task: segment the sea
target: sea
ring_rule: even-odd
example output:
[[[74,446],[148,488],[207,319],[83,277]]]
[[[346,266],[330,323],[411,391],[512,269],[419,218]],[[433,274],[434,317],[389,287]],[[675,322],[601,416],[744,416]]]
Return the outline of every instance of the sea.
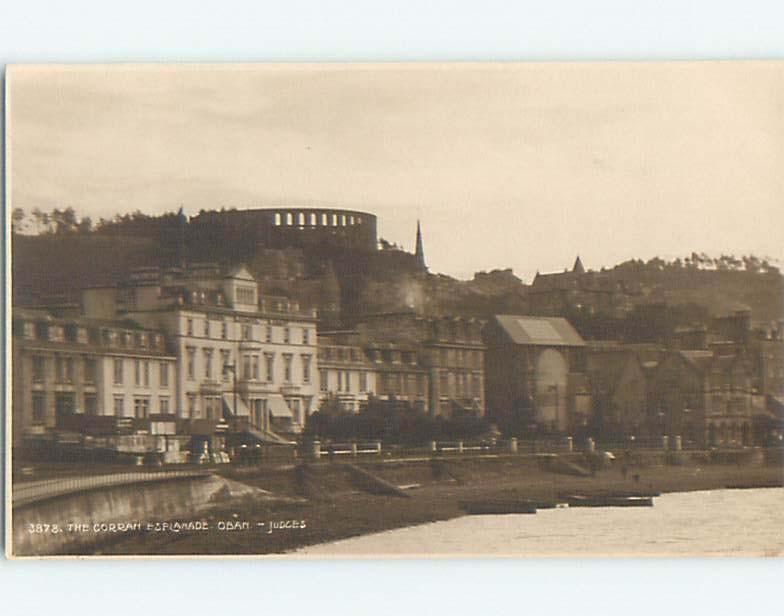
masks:
[[[784,556],[784,488],[703,491],[665,494],[654,499],[654,507],[561,508],[541,510],[532,515],[477,515],[382,532],[304,548],[296,552],[301,555],[366,557],[373,556],[423,557],[432,556],[589,557],[612,556]]]

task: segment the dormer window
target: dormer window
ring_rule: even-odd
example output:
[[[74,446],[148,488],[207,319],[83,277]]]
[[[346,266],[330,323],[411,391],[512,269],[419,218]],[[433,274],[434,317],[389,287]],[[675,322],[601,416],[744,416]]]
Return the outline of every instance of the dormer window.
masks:
[[[46,323],[41,322],[37,322],[35,325],[35,337],[40,340],[48,340],[48,327]]]
[[[49,340],[56,342],[63,342],[64,336],[63,327],[58,325],[54,325],[49,328]]]
[[[77,330],[78,330],[77,326],[73,324],[68,324],[70,325],[65,326],[64,331],[66,341],[71,342],[77,342]]]
[[[244,286],[237,286],[235,290],[236,303],[240,304],[251,305],[256,305],[256,296],[254,287]]]

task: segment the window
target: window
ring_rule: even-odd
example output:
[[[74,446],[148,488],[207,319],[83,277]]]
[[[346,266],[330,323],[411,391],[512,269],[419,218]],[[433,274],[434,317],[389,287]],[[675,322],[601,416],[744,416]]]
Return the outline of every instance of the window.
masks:
[[[33,393],[32,398],[32,422],[35,424],[40,424],[44,422],[45,418],[45,412],[46,398],[44,393]]]
[[[449,384],[448,377],[448,372],[442,371],[439,375],[439,389],[440,389],[439,393],[442,397],[448,395]]]
[[[472,395],[477,398],[481,396],[481,381],[479,376],[475,375],[472,378]]]
[[[150,362],[146,360],[143,363],[143,387],[149,387],[150,379]]]
[[[94,384],[96,382],[97,366],[97,361],[93,358],[84,358],[84,383]]]
[[[310,343],[310,330],[307,328],[303,328],[302,331],[302,344],[305,345],[309,345]]]
[[[208,317],[204,322],[204,337],[209,338],[210,336],[210,322]]]
[[[360,392],[364,392],[363,393],[367,391],[367,372],[362,370],[359,374],[359,388]]]
[[[189,380],[195,380],[195,348],[191,347],[186,348],[187,358],[187,376]]]
[[[55,358],[55,379],[56,383],[65,383],[65,359],[61,356],[57,355]]]
[[[259,380],[259,355],[252,355],[252,380]]]
[[[139,418],[147,418],[149,414],[149,398],[134,398],[134,417]]]
[[[74,358],[68,356],[65,360],[65,383],[74,383]]]
[[[93,416],[97,415],[97,399],[95,394],[84,394],[84,412],[86,415]]]
[[[170,402],[168,397],[159,397],[159,414],[165,415],[170,413]]]
[[[114,359],[114,384],[117,385],[123,384],[124,379],[123,360],[121,359]]]
[[[284,354],[284,381],[289,384],[292,380],[292,354]]]
[[[283,331],[283,340],[284,344],[288,344],[290,341],[290,329],[289,327],[285,327]]]
[[[289,406],[295,423],[301,423],[301,400],[298,398],[293,398],[288,400]]]
[[[212,349],[206,348],[202,350],[203,352],[205,364],[205,378],[210,379],[212,378]]]
[[[302,363],[303,383],[307,384],[311,382],[311,355],[302,355]],[[307,331],[306,329],[302,331]]]
[[[220,408],[220,398],[212,396],[204,398],[205,408],[205,412],[207,420],[211,420],[219,418]]]
[[[45,370],[45,366],[46,362],[44,356],[33,356],[32,361],[32,378],[33,382],[40,383],[44,381]]]
[[[352,391],[351,390],[351,384],[350,371],[345,371],[345,390],[348,392]]]
[[[73,392],[59,392],[55,394],[55,414],[58,419],[64,416],[69,416],[74,414],[75,410],[75,397]]]
[[[159,381],[160,387],[168,387],[169,383],[169,367],[167,363],[162,361],[159,365]]]
[[[193,336],[193,319],[189,318],[188,318],[186,322],[186,334],[189,336]]]
[[[328,371],[323,369],[319,371],[320,377],[320,390],[324,392],[329,391],[328,384]]]
[[[224,320],[221,324],[221,338],[223,339],[227,339],[228,337],[228,325]]]
[[[187,401],[188,417],[193,418],[197,418],[196,402],[196,398],[195,394],[187,394]]]
[[[268,343],[272,343],[273,341],[273,330],[272,326],[268,325],[267,327],[266,325],[266,342]]]
[[[135,383],[136,387],[141,385],[141,361],[137,359],[134,362],[134,367]]]
[[[343,371],[339,370],[337,372],[337,391],[342,393],[343,389]]]
[[[274,380],[274,354],[265,354],[266,370],[266,378],[267,382],[272,383]]]
[[[242,336],[243,340],[252,340],[252,326],[248,324],[246,324],[242,326]]]
[[[243,368],[242,375],[243,379],[247,380],[251,380],[251,355],[245,354],[243,357]]]
[[[124,417],[124,396],[114,396],[114,415],[117,417]]]
[[[230,364],[230,350],[221,350],[221,370],[224,382],[229,380],[229,374],[230,370],[227,368]]]
[[[236,302],[240,304],[252,305],[256,303],[255,292],[254,287],[238,286],[236,289]]]
[[[35,325],[35,337],[40,340],[48,340],[48,327],[46,323],[37,322]]]

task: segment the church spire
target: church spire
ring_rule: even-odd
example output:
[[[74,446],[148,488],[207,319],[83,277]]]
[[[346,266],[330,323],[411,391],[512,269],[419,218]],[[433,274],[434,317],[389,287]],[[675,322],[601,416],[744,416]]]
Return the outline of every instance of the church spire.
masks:
[[[573,272],[579,274],[584,274],[585,270],[582,263],[580,258],[578,254],[573,267]]]
[[[416,245],[415,256],[417,263],[422,269],[426,269],[426,265],[425,261],[421,229],[419,220],[417,220]]]

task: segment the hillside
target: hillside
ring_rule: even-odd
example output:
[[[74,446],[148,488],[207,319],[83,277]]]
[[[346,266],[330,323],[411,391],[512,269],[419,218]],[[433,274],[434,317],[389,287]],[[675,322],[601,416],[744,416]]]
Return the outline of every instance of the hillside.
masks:
[[[119,273],[134,267],[156,264],[159,257],[158,241],[137,237],[116,238],[92,234],[53,234],[37,236],[12,235],[12,252],[13,304],[20,305],[35,304],[46,298],[56,296],[68,301],[77,301],[79,288],[111,283]]]
[[[295,289],[308,279],[308,297],[316,293],[327,266],[333,269],[338,283],[344,323],[350,325],[366,313],[411,309],[432,314],[453,314],[486,318],[496,313],[528,313],[528,287],[508,269],[477,273],[472,280],[462,281],[443,275],[421,271],[412,254],[393,248],[366,253],[311,248],[300,251],[277,251],[256,247],[256,258],[265,260],[255,269],[268,270],[272,279],[280,278],[282,287]],[[45,297],[58,296],[75,301],[80,287],[110,283],[129,268],[165,263],[171,258],[172,246],[154,235],[146,237],[102,232],[75,233],[75,232],[38,235],[13,235],[13,300],[18,305],[36,303]],[[704,307],[709,317],[724,313],[740,305],[750,307],[754,321],[770,321],[784,317],[784,279],[776,268],[732,269],[704,269],[695,266],[653,260],[646,263],[633,260],[602,271],[602,275],[643,288],[643,296],[635,301],[649,304],[666,303],[676,307]],[[189,247],[188,256],[191,260],[205,260],[210,256],[196,244]],[[755,258],[744,258],[745,264]]]

